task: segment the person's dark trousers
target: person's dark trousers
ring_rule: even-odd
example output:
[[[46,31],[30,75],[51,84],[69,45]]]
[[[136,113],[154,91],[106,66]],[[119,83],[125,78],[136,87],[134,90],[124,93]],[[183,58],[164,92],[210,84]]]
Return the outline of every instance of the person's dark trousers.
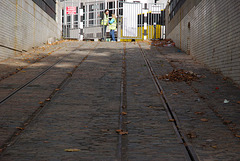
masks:
[[[117,41],[115,39],[114,30],[110,30],[110,34],[112,39],[112,41]]]
[[[104,40],[105,42],[106,38],[106,33],[107,25],[103,25],[102,28],[102,35],[103,33],[102,37],[103,35],[102,40]]]

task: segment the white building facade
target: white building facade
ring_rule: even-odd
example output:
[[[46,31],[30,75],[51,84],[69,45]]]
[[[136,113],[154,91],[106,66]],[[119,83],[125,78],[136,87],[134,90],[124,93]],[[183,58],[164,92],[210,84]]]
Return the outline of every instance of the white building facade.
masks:
[[[144,24],[144,16],[149,18],[147,23],[152,25],[154,24],[149,22],[152,21],[151,16],[152,9],[156,14],[152,16],[160,22],[161,11],[163,11],[165,4],[158,1],[155,5],[155,0],[126,0],[123,2],[116,0],[90,1],[92,0],[61,0],[62,8],[62,13],[63,33],[63,37],[72,39],[72,38],[81,40],[86,39],[92,39],[96,40],[102,38],[102,31],[101,20],[105,9],[109,10],[110,19],[113,12],[118,18],[118,28],[116,32],[117,37],[123,39],[124,36],[125,38],[143,39],[143,34],[152,34],[145,37],[148,38],[153,37],[153,31],[146,32],[142,32],[143,28],[153,30],[153,27],[149,27]],[[68,7],[72,7],[76,8],[75,14],[69,14],[67,10]],[[133,32],[136,34],[129,34]],[[158,16],[155,15],[158,14]]]

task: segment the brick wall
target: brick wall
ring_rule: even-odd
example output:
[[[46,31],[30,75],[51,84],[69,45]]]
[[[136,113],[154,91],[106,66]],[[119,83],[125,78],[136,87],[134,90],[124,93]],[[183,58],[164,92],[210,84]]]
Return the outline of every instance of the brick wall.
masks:
[[[1,27],[0,28],[0,60],[2,60],[12,56],[16,53],[27,50],[35,46],[40,46],[44,44],[42,43],[47,43],[48,38],[52,38],[61,39],[61,21],[58,16],[55,21],[41,9],[31,0],[0,0],[0,12],[1,10],[0,23]],[[60,13],[61,7],[57,7],[57,12]]]
[[[199,2],[199,0],[186,0],[186,1],[181,8],[176,14],[171,21],[166,13],[166,30],[167,38],[170,38],[174,40],[177,47],[190,54],[197,60],[201,62],[206,65],[213,70],[219,71],[225,76],[230,78],[238,84],[240,85],[240,1],[228,0],[203,0]],[[168,13],[168,6],[165,11]]]

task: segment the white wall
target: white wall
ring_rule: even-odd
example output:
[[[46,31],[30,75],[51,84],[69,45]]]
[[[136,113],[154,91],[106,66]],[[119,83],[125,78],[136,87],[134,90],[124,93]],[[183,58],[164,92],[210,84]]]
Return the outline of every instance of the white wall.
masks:
[[[177,47],[178,47],[192,55],[194,58],[203,63],[213,70],[220,71],[224,75],[230,78],[240,85],[240,1],[224,0],[218,1],[220,0],[202,0],[198,5],[193,7],[188,13],[176,26],[171,32],[168,32],[167,37],[173,39]],[[187,0],[183,6],[183,8],[176,13],[176,19],[172,19],[172,21],[179,21],[179,13],[184,11],[188,6],[187,2],[192,0]],[[170,22],[172,23],[167,24],[167,30],[169,29],[171,24],[175,24],[175,22]]]
[[[1,27],[0,34],[0,60],[7,58],[12,56],[19,51],[28,50],[34,46],[40,46],[47,42],[48,38],[52,38],[61,39],[61,24],[59,24],[49,16],[42,10],[31,0],[0,0],[0,12],[1,10],[0,23]],[[57,22],[61,21],[58,17]]]

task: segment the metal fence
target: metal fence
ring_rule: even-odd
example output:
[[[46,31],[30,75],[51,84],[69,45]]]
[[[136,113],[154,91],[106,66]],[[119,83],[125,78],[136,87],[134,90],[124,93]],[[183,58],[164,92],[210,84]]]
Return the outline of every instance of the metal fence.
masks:
[[[148,28],[147,26],[148,34],[148,39],[158,39],[162,38],[161,32],[162,30],[162,16],[165,16],[161,14],[164,12],[162,12],[164,8],[164,5],[160,3],[155,3],[153,4],[149,4],[149,10],[147,16],[148,21],[147,24]]]
[[[84,17],[84,38],[87,39],[98,39],[102,38],[102,29],[101,22],[105,8],[105,2],[103,1],[96,1],[94,2],[89,2],[85,3],[84,12],[85,12]]]
[[[103,38],[103,35],[101,21],[103,17],[104,11],[106,7],[110,8],[109,18],[111,18],[111,13],[115,13],[117,16],[117,28],[114,35],[117,36],[119,42],[121,39],[125,41],[136,39],[153,39],[157,39],[164,38],[163,31],[164,5],[160,3],[148,4],[147,3],[148,7],[143,9],[143,3],[133,2],[135,3],[116,1],[110,1],[106,3],[105,1],[99,1],[87,2],[83,4],[78,2],[74,2],[64,1],[64,7],[62,16],[63,30],[63,38],[78,39],[81,32],[84,39],[99,39]],[[76,14],[66,14],[66,7],[76,7]],[[109,37],[109,30],[107,27],[107,37]],[[81,23],[82,21],[82,30],[80,30]],[[80,12],[82,11],[82,17]]]
[[[143,4],[139,3],[120,2],[119,1],[118,8],[118,39],[142,39],[143,35],[142,37],[143,17],[138,15],[140,15],[143,13],[142,9],[142,5]]]
[[[79,2],[70,2],[66,1],[62,3],[64,3],[64,7],[62,11],[62,32],[63,38],[68,39],[79,39],[80,33],[80,9],[81,3]],[[76,9],[76,13],[74,14],[68,14],[66,9],[70,7],[74,7]]]

